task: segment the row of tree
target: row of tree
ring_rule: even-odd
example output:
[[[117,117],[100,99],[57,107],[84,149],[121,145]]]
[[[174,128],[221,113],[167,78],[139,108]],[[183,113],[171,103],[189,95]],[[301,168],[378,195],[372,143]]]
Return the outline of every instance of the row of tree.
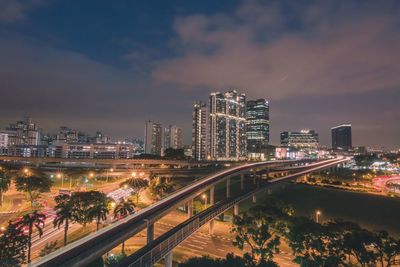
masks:
[[[96,229],[98,230],[102,222],[106,221],[110,210],[110,200],[104,193],[96,191],[88,191],[84,192],[75,192],[70,195],[63,194],[59,195],[55,198],[56,204],[55,208],[56,216],[53,222],[54,227],[64,228],[64,246],[68,241],[68,231],[71,223],[78,223],[85,227],[94,220],[96,221]],[[10,221],[8,226],[0,236],[0,266],[18,266],[27,260],[28,264],[31,260],[32,233],[36,229],[39,237],[42,237],[46,217],[43,213],[36,211],[24,215],[12,223]],[[136,206],[131,200],[120,199],[122,200],[114,207],[113,214],[115,218],[123,218],[133,213]],[[124,255],[124,246],[121,251]]]
[[[233,245],[243,250],[246,243],[251,250],[241,257],[230,254],[224,259],[212,259],[208,257],[192,258],[178,266],[182,267],[211,266],[215,267],[230,266],[235,267],[278,266],[273,257],[280,252],[280,245],[282,238],[289,245],[294,256],[294,261],[303,267],[354,266],[380,266],[384,267],[399,266],[400,262],[400,239],[393,238],[386,231],[369,231],[352,222],[348,222],[341,220],[336,220],[321,224],[317,223],[307,217],[294,217],[292,209],[273,199],[269,199],[265,204],[251,208],[248,212],[235,217],[232,232],[236,234]]]

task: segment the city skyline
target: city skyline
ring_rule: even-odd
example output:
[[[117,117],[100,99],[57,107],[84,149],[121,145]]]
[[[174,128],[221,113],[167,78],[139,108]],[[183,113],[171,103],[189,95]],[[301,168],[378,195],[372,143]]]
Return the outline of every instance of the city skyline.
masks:
[[[209,92],[235,89],[244,92],[248,99],[267,98],[271,103],[271,143],[279,144],[279,132],[313,129],[320,134],[320,144],[330,146],[330,127],[344,123],[352,123],[354,146],[362,146],[398,148],[399,125],[392,122],[399,120],[400,85],[397,47],[400,43],[398,31],[400,4],[396,1],[337,1],[286,3],[282,2],[230,1],[191,3],[170,2],[161,4],[143,3],[96,4],[96,8],[92,9],[93,3],[34,1],[4,1],[0,15],[0,74],[1,85],[0,110],[0,126],[4,127],[26,114],[38,121],[41,127],[54,132],[62,124],[91,133],[100,129],[115,139],[143,136],[143,122],[149,119],[163,123],[170,122],[181,126],[186,133],[191,132],[191,112],[194,101],[205,100]],[[64,25],[65,16],[73,18],[68,26]],[[185,144],[190,144],[190,135],[186,134]]]

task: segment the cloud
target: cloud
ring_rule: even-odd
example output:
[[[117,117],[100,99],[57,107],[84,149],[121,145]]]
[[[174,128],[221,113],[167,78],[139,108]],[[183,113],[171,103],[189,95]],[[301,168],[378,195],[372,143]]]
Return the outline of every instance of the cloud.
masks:
[[[386,88],[400,87],[400,54],[397,49],[400,45],[400,37],[398,33],[399,20],[394,10],[388,12],[386,8],[376,8],[371,1],[356,5],[332,4],[332,1],[316,2],[303,6],[293,4],[288,7],[272,1],[273,5],[266,5],[256,1],[243,3],[233,14],[195,15],[178,18],[175,23],[175,27],[180,56],[167,59],[157,66],[152,73],[154,80],[161,84],[172,84],[187,90],[195,88],[220,88],[235,87],[247,92],[254,97],[268,97],[274,99],[281,99],[298,95],[310,94],[327,95],[382,90]]]
[[[32,116],[46,132],[55,132],[60,125],[68,125],[92,134],[97,128],[116,138],[131,137],[143,137],[143,129],[145,120],[152,119],[165,124],[190,125],[192,95],[180,92],[174,88],[158,87],[151,82],[146,75],[134,68],[121,68],[99,62],[83,54],[52,47],[40,41],[27,38],[19,38],[9,39],[0,37],[0,128],[2,129],[10,123],[19,119],[26,114]]]
[[[16,22],[25,19],[27,12],[28,12],[35,7],[39,6],[43,4],[43,0],[0,0],[0,22],[4,22],[9,23]]]

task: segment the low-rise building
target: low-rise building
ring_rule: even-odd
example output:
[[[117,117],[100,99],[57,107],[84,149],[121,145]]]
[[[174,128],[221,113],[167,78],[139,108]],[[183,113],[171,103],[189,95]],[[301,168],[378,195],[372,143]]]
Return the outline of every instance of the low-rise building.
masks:
[[[313,130],[302,130],[299,132],[288,132],[286,131],[281,133],[280,136],[281,145],[286,147],[303,148],[318,148],[319,144],[319,137],[317,133]]]

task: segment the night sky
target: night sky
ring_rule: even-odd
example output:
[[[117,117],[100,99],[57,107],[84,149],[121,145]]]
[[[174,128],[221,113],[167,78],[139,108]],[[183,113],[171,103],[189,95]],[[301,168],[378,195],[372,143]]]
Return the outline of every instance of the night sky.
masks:
[[[400,132],[400,1],[373,0],[369,1],[238,1],[232,0],[182,1],[23,0],[0,0],[0,129],[28,114],[48,132],[55,131],[61,124],[92,133],[99,129],[114,138],[143,137],[144,121],[150,119],[166,124],[175,124],[184,128],[185,143],[190,142],[192,103],[197,100],[207,100],[210,91],[222,91],[232,88],[247,94],[248,99],[267,98],[271,100],[271,143],[279,142],[279,133],[284,130],[314,129],[319,132],[322,144],[330,145],[330,127],[346,122],[353,124],[353,145],[399,147]]]

